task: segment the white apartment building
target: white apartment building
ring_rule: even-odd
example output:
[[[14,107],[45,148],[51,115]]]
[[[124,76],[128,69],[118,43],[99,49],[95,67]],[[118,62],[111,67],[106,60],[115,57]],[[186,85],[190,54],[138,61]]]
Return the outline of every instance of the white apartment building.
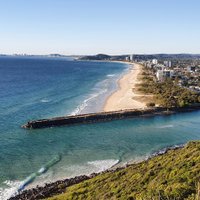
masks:
[[[133,61],[134,59],[134,55],[130,55],[130,61]]]
[[[156,74],[157,80],[161,82],[166,78],[171,78],[172,77],[174,73],[173,70],[168,70],[164,69],[166,70],[157,70]]]
[[[171,61],[164,61],[164,65],[169,68],[172,66],[172,65]]]
[[[156,64],[154,65],[158,64],[158,60],[156,59],[152,59],[152,64]]]

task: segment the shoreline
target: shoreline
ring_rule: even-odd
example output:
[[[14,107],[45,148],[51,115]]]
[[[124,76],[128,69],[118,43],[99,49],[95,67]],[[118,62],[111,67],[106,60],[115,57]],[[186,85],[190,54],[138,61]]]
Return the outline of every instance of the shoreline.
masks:
[[[113,167],[100,173],[94,173],[90,175],[87,176],[87,175],[76,176],[76,177],[63,180],[53,182],[45,184],[45,186],[41,186],[34,188],[29,189],[31,190],[27,190],[23,191],[26,192],[30,191],[31,195],[33,195],[38,189],[43,188],[41,189],[42,191],[37,193],[40,195],[42,195],[42,193],[45,189],[46,187],[47,192],[50,191],[52,192],[54,189],[56,190],[60,189],[61,193],[64,188],[58,188],[57,186],[61,184],[67,184],[67,187],[81,182],[85,180],[87,180],[96,176],[100,174],[105,173],[109,171],[112,171],[119,170],[135,163],[136,162],[132,163],[131,164],[131,160],[130,163],[124,163],[124,166],[120,166],[115,169],[113,169]],[[150,155],[152,156],[147,158],[149,159],[154,156],[154,154],[159,155],[163,154],[167,152],[166,151],[163,153],[161,151],[163,150],[161,150],[156,153],[152,154]],[[142,161],[139,162],[143,162],[147,159],[143,159]],[[160,152],[162,153],[158,154],[158,152]],[[121,78],[122,79],[126,74]],[[126,73],[129,74],[129,73],[130,72]],[[166,149],[169,150],[169,148]],[[128,64],[127,62],[126,64]]]
[[[122,75],[122,77],[118,80],[117,85],[118,83],[118,89],[111,94],[106,100],[104,104],[103,111],[105,112],[112,111],[116,111],[128,109],[145,109],[146,105],[142,98],[145,95],[137,94],[134,90],[134,89],[139,82],[138,77],[142,70],[141,67],[142,67],[140,64],[136,63],[127,62],[123,62],[121,63],[132,65],[132,66],[128,71],[126,74]]]
[[[84,175],[76,176],[72,178],[68,178],[48,183],[42,186],[37,185],[37,186],[23,191],[17,195],[9,198],[8,200],[23,200],[32,199],[37,200],[47,198],[63,193],[66,189],[66,188],[77,184],[82,182],[93,178],[98,176],[99,175],[104,174],[110,172],[116,172],[134,165],[149,161],[150,160],[155,157],[167,154],[167,151],[180,149],[185,147],[185,146],[188,142],[184,144],[175,145],[166,147],[159,150],[151,154],[145,158],[141,160],[135,161],[131,161],[126,163],[122,163],[119,166],[120,163],[114,165],[110,168],[101,172],[97,173],[93,173],[89,175]]]
[[[130,68],[131,64],[131,63],[123,61],[119,61],[101,60],[78,60],[79,62],[100,63],[102,64],[100,65],[109,64],[120,64],[121,67],[120,71],[115,71],[107,72],[107,75],[97,82],[96,83],[89,91],[90,91],[88,94],[84,95],[82,99],[76,107],[67,115],[75,115],[91,113],[98,112],[102,112],[106,101],[108,97],[114,93],[118,88],[118,80],[128,72]]]
[[[136,86],[140,81],[138,78],[142,71],[142,65],[138,63],[127,61],[107,60],[87,60],[85,61],[92,62],[97,62],[116,63],[120,63],[126,65],[127,65],[127,71],[122,71],[116,81],[117,88],[109,94],[104,101],[101,110],[98,112],[104,112],[115,111],[131,109],[145,109],[146,107],[147,100],[150,95],[139,94],[135,91],[134,91]]]

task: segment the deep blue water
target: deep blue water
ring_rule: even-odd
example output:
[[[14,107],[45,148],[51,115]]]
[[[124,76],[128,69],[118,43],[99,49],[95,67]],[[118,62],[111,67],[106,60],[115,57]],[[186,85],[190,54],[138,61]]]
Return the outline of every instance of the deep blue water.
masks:
[[[24,130],[19,127],[27,121],[33,119],[50,117],[63,115],[96,111],[100,111],[106,98],[111,92],[117,88],[117,81],[121,74],[127,70],[128,66],[120,63],[92,62],[75,61],[68,59],[58,58],[40,58],[0,57],[0,200],[3,200],[16,189],[23,180],[32,173],[37,171],[46,163],[57,155],[61,155],[62,160],[47,171],[47,172],[36,179],[31,186],[54,180],[82,174],[86,174],[108,168],[119,161],[123,163],[133,160],[139,160],[144,158],[154,152],[165,147],[184,143],[190,140],[200,139],[200,111],[195,112],[178,114],[168,116],[161,116],[146,118],[130,119],[94,124],[52,128],[37,130]]]

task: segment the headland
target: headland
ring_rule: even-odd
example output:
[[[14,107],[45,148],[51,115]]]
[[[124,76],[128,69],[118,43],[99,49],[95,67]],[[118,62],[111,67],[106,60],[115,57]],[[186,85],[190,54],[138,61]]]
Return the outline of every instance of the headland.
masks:
[[[190,142],[186,145],[182,145],[166,148],[152,155],[142,162],[129,164],[99,173],[94,173],[88,176],[84,175],[69,179],[62,180],[47,184],[39,187],[24,191],[18,195],[9,199],[12,200],[21,200],[34,199],[32,200],[43,199],[59,200],[66,199],[91,199],[91,197],[97,199],[127,199],[124,197],[132,197],[128,199],[195,199],[190,197],[199,197],[199,174],[200,170],[198,166],[200,157],[199,156],[200,141],[193,141],[195,142]],[[185,163],[187,158],[187,166]]]

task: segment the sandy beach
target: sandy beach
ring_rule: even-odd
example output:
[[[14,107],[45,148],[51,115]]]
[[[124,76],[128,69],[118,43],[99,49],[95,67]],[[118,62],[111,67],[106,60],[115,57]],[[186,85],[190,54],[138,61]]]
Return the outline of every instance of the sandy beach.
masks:
[[[118,82],[119,87],[117,91],[115,92],[110,96],[108,98],[104,106],[104,111],[114,111],[128,109],[142,109],[146,107],[146,102],[143,101],[143,99],[144,95],[139,94],[136,92],[134,92],[134,89],[136,85],[137,84],[141,81],[138,80],[138,75],[141,73],[142,67],[140,64],[134,63],[130,63],[132,64],[132,68],[130,68],[129,72],[122,77]]]

